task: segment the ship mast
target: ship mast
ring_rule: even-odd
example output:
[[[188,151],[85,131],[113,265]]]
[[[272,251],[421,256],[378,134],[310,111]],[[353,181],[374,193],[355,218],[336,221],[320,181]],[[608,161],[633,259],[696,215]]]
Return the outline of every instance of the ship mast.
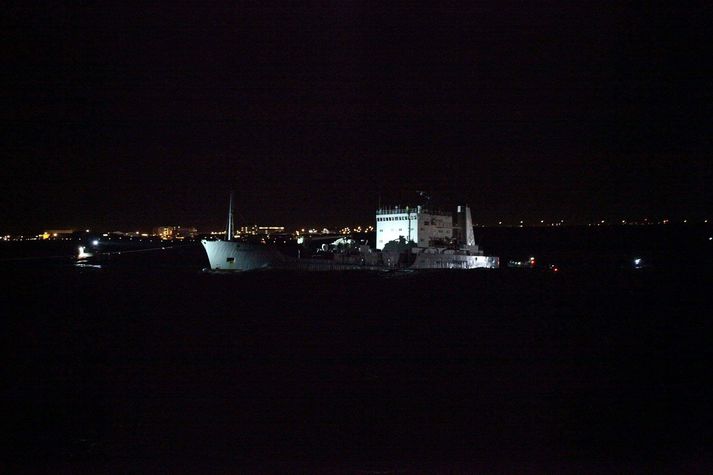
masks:
[[[231,190],[230,197],[228,219],[226,233],[226,241],[233,241],[234,232],[233,211],[233,193]]]

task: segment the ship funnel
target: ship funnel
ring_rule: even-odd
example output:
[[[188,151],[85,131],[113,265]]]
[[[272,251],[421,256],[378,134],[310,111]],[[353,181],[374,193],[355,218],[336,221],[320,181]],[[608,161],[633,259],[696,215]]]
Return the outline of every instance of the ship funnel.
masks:
[[[475,246],[475,242],[471,212],[469,206],[457,206],[457,228],[459,236],[458,236],[462,243],[467,246]]]

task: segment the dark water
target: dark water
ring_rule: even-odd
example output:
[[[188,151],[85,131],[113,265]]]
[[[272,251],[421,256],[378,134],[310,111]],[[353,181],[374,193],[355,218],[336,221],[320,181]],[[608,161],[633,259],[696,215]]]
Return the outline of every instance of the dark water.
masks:
[[[284,471],[376,473],[438,471],[541,473],[591,473],[632,472],[709,473],[713,465],[711,362],[711,262],[701,235],[689,232],[687,250],[661,246],[680,237],[654,237],[607,248],[592,237],[586,246],[564,239],[553,257],[575,256],[572,262],[608,262],[604,265],[564,266],[559,273],[517,270],[437,272],[416,274],[255,272],[235,276],[200,273],[204,257],[196,246],[170,250],[148,257],[139,253],[103,264],[101,268],[77,268],[68,260],[48,259],[3,265],[2,320],[6,353],[3,398],[6,407],[4,472],[189,472]],[[513,255],[547,251],[547,241],[535,250],[536,235],[501,236]],[[653,267],[637,270],[627,267],[628,255],[648,250]],[[687,259],[665,260],[668,253],[682,255]]]

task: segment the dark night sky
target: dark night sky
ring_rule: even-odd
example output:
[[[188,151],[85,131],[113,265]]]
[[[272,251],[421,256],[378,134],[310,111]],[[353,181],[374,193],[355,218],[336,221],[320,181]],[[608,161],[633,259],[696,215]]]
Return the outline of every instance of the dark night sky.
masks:
[[[195,2],[153,2],[131,8],[124,2],[43,3],[44,7],[10,6],[3,14],[2,194],[0,232],[34,231],[49,227],[94,227],[126,230],[174,223],[212,229],[223,226],[228,190],[234,187],[242,221],[288,225],[372,223],[376,203],[415,204],[415,190],[429,190],[444,207],[468,201],[476,221],[555,219],[581,220],[638,217],[702,218],[710,213],[713,145],[709,120],[711,64],[707,35],[711,6],[640,6],[586,2],[508,3],[499,1],[428,8],[409,3],[310,2],[300,6]]]

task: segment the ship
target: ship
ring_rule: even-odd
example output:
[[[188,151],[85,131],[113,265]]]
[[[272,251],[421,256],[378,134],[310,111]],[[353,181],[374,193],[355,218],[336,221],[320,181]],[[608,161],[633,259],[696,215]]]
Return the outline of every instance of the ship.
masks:
[[[233,197],[231,192],[225,239],[201,240],[210,264],[209,271],[224,272],[247,271],[266,269],[281,269],[313,271],[366,270],[383,270],[474,269],[479,268],[490,269],[499,268],[499,257],[487,256],[475,242],[470,206],[458,206],[454,214],[422,206],[382,208],[376,210],[376,244],[375,249],[363,243],[352,243],[346,246],[344,237],[336,241],[328,258],[303,258],[287,256],[272,246],[261,243],[248,242],[235,239],[233,212],[234,208]]]

